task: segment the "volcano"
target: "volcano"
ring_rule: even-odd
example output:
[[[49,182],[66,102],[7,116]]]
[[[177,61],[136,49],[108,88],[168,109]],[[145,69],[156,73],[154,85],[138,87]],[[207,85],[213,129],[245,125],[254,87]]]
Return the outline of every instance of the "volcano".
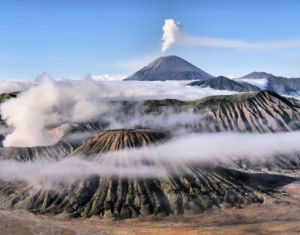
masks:
[[[145,129],[121,129],[119,130],[110,130],[101,132],[89,139],[75,150],[73,153],[74,155],[79,154],[83,154],[87,156],[105,152],[114,151],[122,149],[131,148],[137,148],[163,141],[167,135],[161,132],[156,132],[151,130]]]
[[[204,80],[209,79],[214,77],[195,66],[183,59],[177,56],[166,56],[164,57],[160,57],[151,63],[124,80],[152,81],[178,80]]]
[[[66,214],[72,217],[87,217],[96,216],[101,217],[132,218],[142,216],[167,216],[171,214],[196,214],[212,208],[231,207],[242,207],[248,204],[257,203],[263,203],[263,198],[259,195],[266,192],[271,193],[275,188],[292,181],[292,178],[281,176],[268,177],[261,174],[248,173],[223,167],[210,165],[186,164],[181,166],[185,173],[178,175],[172,172],[169,165],[162,165],[169,176],[163,177],[148,177],[130,178],[114,176],[101,176],[96,174],[76,181],[71,186],[57,191],[45,188],[37,188],[32,184],[24,181],[10,182],[0,181],[1,203],[1,208],[12,208],[25,209],[35,213],[50,214]],[[134,147],[141,147],[164,140],[166,135],[153,131],[140,129],[122,130],[104,131],[92,137],[76,149],[72,155],[77,153],[86,154],[102,153]]]
[[[292,156],[275,156],[275,160],[266,161],[262,159],[253,163],[241,158],[227,163],[211,162],[203,163],[184,163],[179,166],[179,173],[173,169],[172,164],[147,159],[146,166],[163,168],[165,175],[156,174],[140,177],[132,177],[115,174],[108,175],[101,172],[95,172],[76,179],[66,186],[64,180],[54,182],[59,189],[48,187],[37,187],[37,185],[48,185],[47,180],[52,183],[51,179],[43,179],[38,178],[33,181],[21,180],[8,181],[0,180],[0,204],[3,209],[24,209],[34,213],[47,214],[65,214],[71,217],[98,217],[129,218],[149,216],[165,216],[177,214],[187,215],[200,213],[213,208],[242,207],[251,204],[264,202],[264,195],[269,195],[275,194],[278,188],[295,180],[294,178],[279,174],[284,171],[290,172],[297,171],[300,167],[300,155]],[[148,100],[141,103],[130,101],[122,102],[125,113],[132,114],[132,110],[139,110],[137,105],[144,105],[143,112],[158,115],[170,107],[175,111],[186,111],[192,109],[195,114],[204,115],[203,122],[192,128],[201,129],[210,132],[230,131],[249,132],[278,132],[299,129],[300,114],[299,116],[300,104],[298,100],[283,97],[273,92],[262,91],[226,96],[214,96],[192,101],[164,100]],[[55,164],[76,160],[88,162],[96,166],[104,163],[100,161],[106,157],[111,157],[110,153],[129,149],[144,148],[148,146],[162,143],[173,137],[163,128],[156,130],[135,128],[130,129],[102,130],[80,144],[72,145],[61,145],[61,143],[53,147],[31,148],[2,148],[4,160],[15,159],[26,162],[41,158],[41,155],[57,155]],[[276,173],[263,173],[262,169],[267,169]],[[134,171],[137,166],[133,165],[130,169]],[[124,119],[124,113],[120,114]]]

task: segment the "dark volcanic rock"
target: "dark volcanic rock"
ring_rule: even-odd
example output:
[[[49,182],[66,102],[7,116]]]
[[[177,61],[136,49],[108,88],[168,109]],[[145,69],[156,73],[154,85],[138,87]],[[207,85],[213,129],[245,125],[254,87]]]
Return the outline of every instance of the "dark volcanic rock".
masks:
[[[163,57],[160,57],[151,63],[124,80],[154,81],[177,80],[204,80],[208,79],[213,78],[213,76],[205,72],[193,65],[181,58],[177,56],[167,56]]]

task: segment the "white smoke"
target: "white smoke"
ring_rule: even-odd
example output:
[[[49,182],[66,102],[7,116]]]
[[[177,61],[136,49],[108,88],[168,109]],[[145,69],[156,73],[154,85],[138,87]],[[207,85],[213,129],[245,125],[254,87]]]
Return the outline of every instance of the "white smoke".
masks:
[[[255,41],[240,39],[234,39],[214,38],[203,36],[194,36],[183,33],[183,26],[178,22],[171,18],[169,19],[165,19],[163,27],[163,35],[162,39],[163,41],[161,51],[164,52],[172,47],[173,45],[178,44],[186,46],[199,47],[221,48],[238,49],[249,49],[270,50],[274,50],[288,48],[300,48],[300,40],[298,39],[275,40],[265,41]]]
[[[177,22],[173,19],[165,19],[164,24],[162,29],[163,29],[162,45],[161,50],[163,52],[167,51],[170,48],[178,41],[181,36],[182,32],[182,28],[179,22]]]
[[[47,79],[42,79],[38,85],[33,87],[18,95],[17,99],[11,99],[1,105],[1,115],[8,125],[13,127],[14,131],[6,137],[3,143],[6,146],[21,146],[19,147],[46,145],[53,144],[58,140],[48,131],[50,127],[56,127],[63,123],[74,122],[78,122],[90,120],[96,116],[107,111],[106,105],[97,100],[98,94],[97,84],[92,80],[87,79],[76,84],[64,83],[57,85],[58,83],[49,78]]]
[[[56,135],[49,131],[51,128],[58,127],[63,124],[68,123],[87,122],[95,120],[99,120],[100,116],[110,112],[110,121],[113,127],[120,127],[127,123],[129,127],[135,125],[146,123],[151,124],[151,117],[142,116],[130,119],[123,123],[113,122],[116,115],[114,115],[115,107],[108,102],[111,100],[117,100],[132,99],[136,100],[157,99],[173,98],[178,99],[198,99],[209,95],[228,94],[232,94],[236,92],[221,91],[208,88],[201,88],[186,85],[189,81],[146,82],[130,81],[102,81],[97,82],[90,78],[78,81],[55,81],[48,76],[38,80],[37,84],[19,94],[17,98],[9,100],[1,105],[1,115],[8,125],[14,128],[13,132],[5,137],[4,146],[16,146],[23,147],[49,145],[56,143],[63,134]],[[171,118],[164,115],[165,120],[171,121]],[[187,119],[188,113],[183,118],[182,113],[180,119]],[[195,118],[191,116],[191,119]]]

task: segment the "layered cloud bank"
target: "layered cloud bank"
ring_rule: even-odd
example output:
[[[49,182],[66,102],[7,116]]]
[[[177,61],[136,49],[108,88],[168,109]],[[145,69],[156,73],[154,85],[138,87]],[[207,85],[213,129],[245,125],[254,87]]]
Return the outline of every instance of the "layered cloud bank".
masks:
[[[290,133],[268,134],[239,134],[235,133],[201,134],[190,134],[172,139],[172,140],[163,144],[136,149],[123,150],[107,153],[103,153],[93,157],[89,156],[89,160],[85,160],[85,156],[73,156],[57,162],[49,161],[40,161],[32,162],[0,161],[0,178],[7,180],[25,180],[34,183],[40,182],[45,183],[45,179],[51,182],[55,181],[68,183],[72,183],[76,180],[87,177],[91,175],[124,177],[141,177],[145,178],[150,177],[165,177],[174,174],[180,174],[189,172],[189,169],[184,166],[191,164],[221,164],[234,167],[234,161],[241,159],[245,159],[253,163],[266,161],[277,154],[293,154],[300,151],[299,131]]]

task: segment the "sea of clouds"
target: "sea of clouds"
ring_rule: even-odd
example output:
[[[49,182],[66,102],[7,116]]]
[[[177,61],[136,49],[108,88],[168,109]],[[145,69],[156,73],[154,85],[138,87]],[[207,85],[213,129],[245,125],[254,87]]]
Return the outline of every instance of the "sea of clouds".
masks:
[[[158,129],[173,130],[175,126],[183,126],[201,121],[202,116],[191,111],[175,112],[168,110],[160,115],[142,115],[135,113],[129,118],[120,121],[120,109],[111,102],[128,100],[135,101],[143,101],[151,99],[167,99],[192,100],[214,95],[227,95],[237,93],[224,90],[218,90],[188,85],[189,81],[158,81],[152,82],[95,80],[90,77],[80,80],[55,80],[46,74],[35,81],[25,82],[19,86],[15,84],[2,86],[3,92],[20,91],[17,98],[8,100],[0,106],[1,116],[9,128],[5,128],[5,138],[2,144],[6,147],[27,147],[52,145],[60,140],[50,131],[67,124],[78,123],[85,123],[104,118],[108,119],[111,129],[122,128],[132,128],[139,125]],[[263,134],[237,133],[191,133],[182,129],[175,137],[164,143],[139,149],[125,150],[99,155],[90,160],[77,156],[57,162],[53,161],[38,161],[20,162],[13,160],[0,160],[0,178],[6,180],[23,180],[34,182],[43,179],[72,182],[77,179],[91,175],[133,177],[163,177],[170,173],[166,169],[172,168],[175,173],[188,170],[183,165],[205,162],[229,162],[242,156],[250,160],[272,157],[276,154],[291,154],[300,151],[299,132]],[[144,162],[151,162],[150,166]],[[89,134],[83,133],[87,138]]]

